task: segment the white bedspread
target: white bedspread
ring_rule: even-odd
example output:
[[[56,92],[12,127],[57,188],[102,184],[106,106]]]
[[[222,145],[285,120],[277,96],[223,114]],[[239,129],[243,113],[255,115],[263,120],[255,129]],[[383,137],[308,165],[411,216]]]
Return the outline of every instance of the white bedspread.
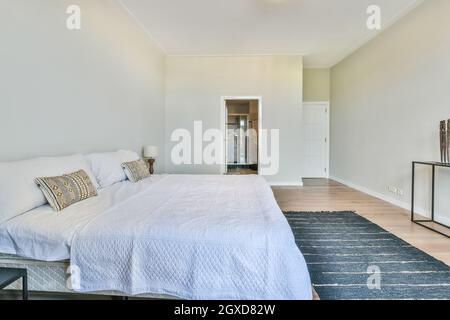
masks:
[[[30,211],[0,224],[0,253],[11,254],[30,259],[45,261],[60,261],[70,259],[70,249],[74,235],[88,223],[97,216],[118,203],[122,202],[158,182],[164,176],[155,176],[138,184],[134,184],[128,181],[118,183],[100,191],[98,197],[91,198],[73,205],[67,208],[62,212],[55,212],[48,204]]]
[[[96,218],[77,234],[71,249],[71,264],[79,267],[81,271],[81,292],[115,290],[133,295],[147,292],[172,295],[188,299],[311,299],[311,285],[305,262],[295,243],[291,229],[276,203],[271,190],[263,178],[255,176],[242,177],[222,176],[167,176],[152,187],[121,203]]]
[[[271,190],[263,178],[256,176],[206,176],[170,175],[132,185],[128,183],[115,186],[116,190],[108,190],[99,195],[98,203],[85,204],[85,210],[71,227],[67,227],[58,240],[65,243],[64,247],[70,249],[71,264],[78,267],[81,273],[81,286],[77,291],[84,292],[107,291],[114,290],[130,295],[146,293],[163,294],[188,299],[311,299],[311,284],[305,261],[295,243],[291,229],[276,203]],[[36,253],[49,250],[36,249],[26,252],[22,249],[16,251],[30,258]],[[9,232],[13,229],[10,222]]]

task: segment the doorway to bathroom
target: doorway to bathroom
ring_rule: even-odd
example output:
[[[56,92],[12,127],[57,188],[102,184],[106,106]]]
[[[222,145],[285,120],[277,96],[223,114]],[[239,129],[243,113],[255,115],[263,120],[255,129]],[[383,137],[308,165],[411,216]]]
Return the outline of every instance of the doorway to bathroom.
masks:
[[[259,160],[259,131],[261,127],[261,98],[236,97],[234,98],[223,98],[224,112],[224,118],[226,131],[225,138],[225,164],[224,173],[231,175],[245,175],[258,174],[259,170],[258,164]]]

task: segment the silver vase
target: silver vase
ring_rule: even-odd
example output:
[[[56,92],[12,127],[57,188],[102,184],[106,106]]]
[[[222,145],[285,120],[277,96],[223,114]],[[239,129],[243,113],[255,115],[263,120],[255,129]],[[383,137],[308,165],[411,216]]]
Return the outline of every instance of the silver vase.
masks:
[[[446,146],[445,150],[446,156],[446,162],[444,163],[450,163],[450,119],[448,119],[447,122],[446,139]]]
[[[447,121],[444,120],[440,122],[440,147],[441,163],[447,163],[448,155],[448,143],[449,139],[448,138]]]

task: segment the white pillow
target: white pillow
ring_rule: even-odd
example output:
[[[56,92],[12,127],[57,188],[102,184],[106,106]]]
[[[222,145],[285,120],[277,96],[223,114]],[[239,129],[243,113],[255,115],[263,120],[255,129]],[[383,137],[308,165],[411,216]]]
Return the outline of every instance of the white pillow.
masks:
[[[116,183],[123,181],[127,179],[126,175],[122,167],[123,163],[134,161],[141,159],[137,153],[130,151],[121,150],[116,152],[103,153],[99,153],[91,154],[86,156],[90,164],[92,171],[98,182],[101,188],[105,188]]]
[[[42,177],[49,177],[72,173],[83,169],[88,174],[97,189],[98,185],[87,161],[83,155],[71,155],[73,156],[50,158],[37,158],[28,160],[12,162],[0,162],[0,223],[28,211],[43,205],[47,203],[45,196],[35,182],[35,178]]]

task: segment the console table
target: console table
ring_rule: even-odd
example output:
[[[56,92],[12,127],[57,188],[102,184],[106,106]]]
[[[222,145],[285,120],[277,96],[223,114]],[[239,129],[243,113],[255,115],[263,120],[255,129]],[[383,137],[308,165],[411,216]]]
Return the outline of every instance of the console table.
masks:
[[[414,161],[412,164],[412,192],[411,215],[411,220],[415,223],[433,231],[450,238],[449,234],[446,234],[436,229],[431,226],[427,225],[427,223],[431,223],[439,225],[445,228],[450,228],[450,226],[440,223],[435,220],[435,191],[436,169],[437,167],[450,168],[450,164],[435,162],[430,162]],[[431,198],[432,196],[431,203],[431,219],[427,220],[417,220],[415,217],[415,177],[416,165],[420,165],[431,166],[432,170],[432,193]]]

